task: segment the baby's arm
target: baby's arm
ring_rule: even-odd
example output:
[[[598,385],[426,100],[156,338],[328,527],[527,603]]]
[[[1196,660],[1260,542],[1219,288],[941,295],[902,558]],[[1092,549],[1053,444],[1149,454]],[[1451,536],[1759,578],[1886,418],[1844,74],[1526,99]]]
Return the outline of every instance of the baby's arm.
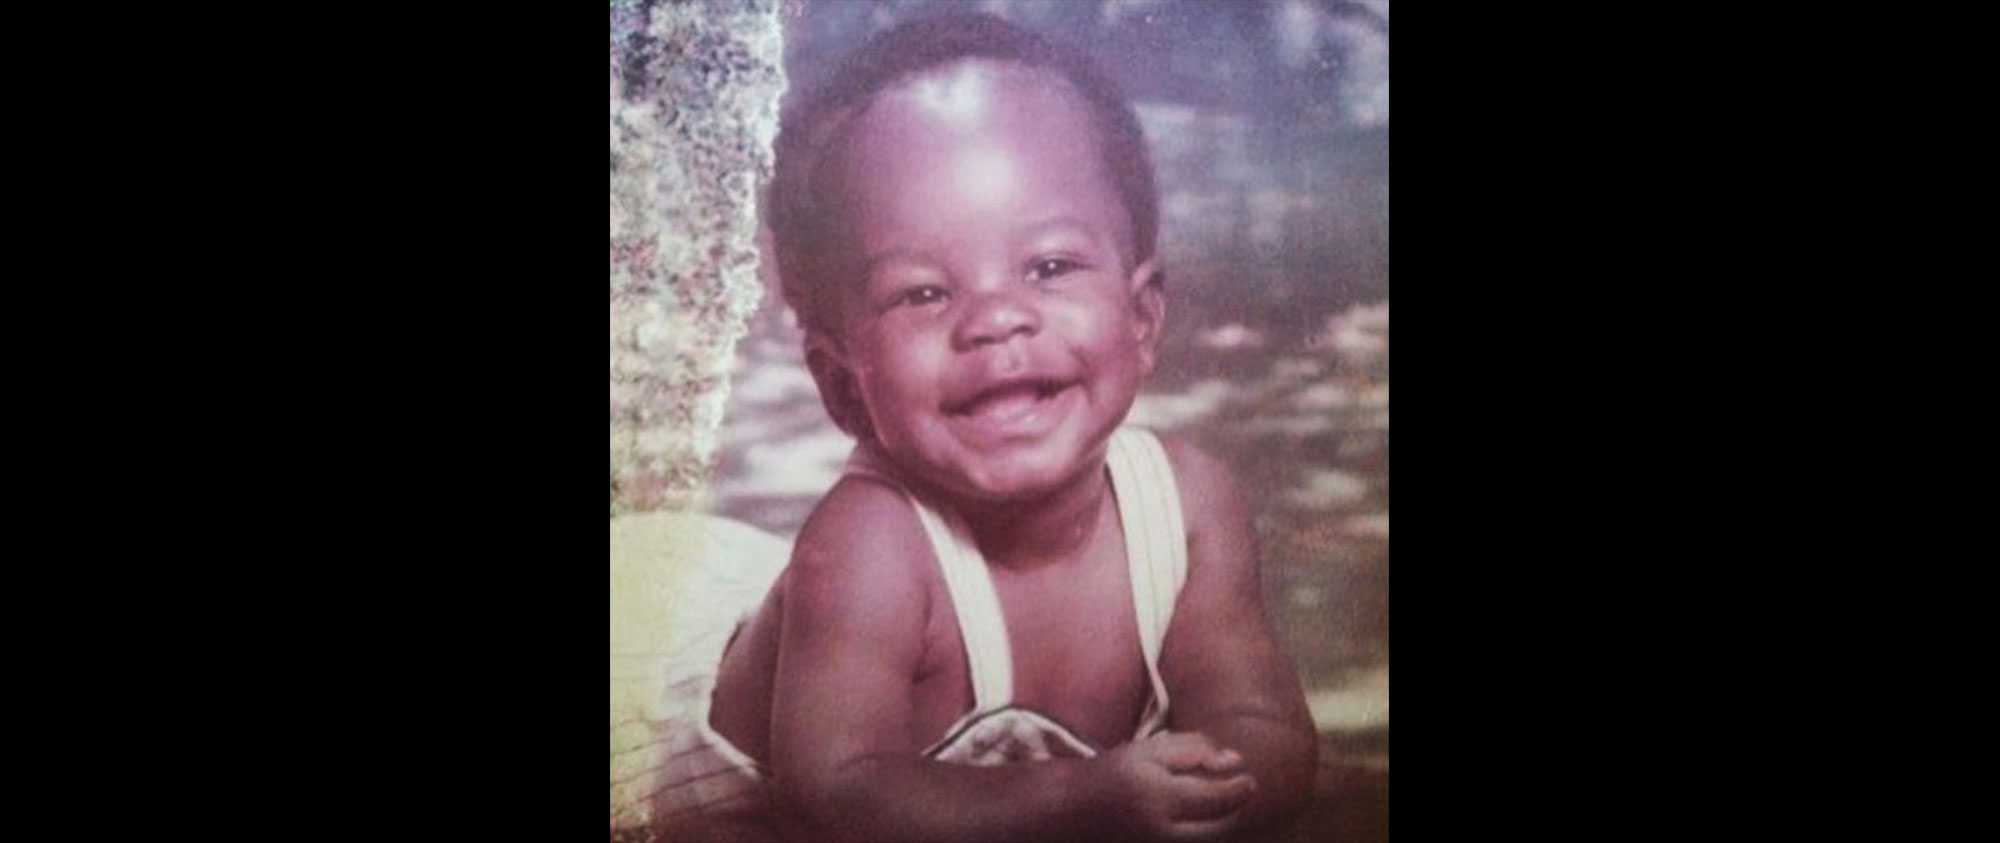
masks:
[[[898,493],[868,481],[849,478],[838,485],[808,522],[797,543],[787,580],[773,710],[771,763],[778,789],[809,820],[811,839],[892,840],[1053,840],[1116,836],[1147,829],[1155,839],[1197,839],[1226,830],[1254,786],[1246,775],[1229,775],[1240,762],[1195,736],[1176,736],[1130,745],[1096,758],[975,767],[925,760],[912,750],[912,684],[921,660],[928,611],[927,567],[936,565],[913,513]]]
[[[1190,534],[1188,575],[1163,647],[1160,670],[1168,689],[1171,729],[1204,734],[1221,746],[1239,752],[1260,787],[1244,811],[1243,828],[1252,830],[1281,822],[1302,809],[1311,791],[1317,760],[1318,736],[1291,663],[1277,644],[1264,609],[1257,559],[1246,502],[1226,467],[1185,443],[1162,437],[1172,461]]]

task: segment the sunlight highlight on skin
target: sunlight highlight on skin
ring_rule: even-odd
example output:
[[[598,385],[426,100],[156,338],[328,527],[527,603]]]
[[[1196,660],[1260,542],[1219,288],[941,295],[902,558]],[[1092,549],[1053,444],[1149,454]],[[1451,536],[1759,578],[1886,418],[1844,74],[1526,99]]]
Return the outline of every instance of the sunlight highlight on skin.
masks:
[[[942,75],[916,80],[911,84],[910,95],[926,109],[956,128],[968,128],[977,123],[986,112],[991,84],[987,69],[977,64],[969,64]]]

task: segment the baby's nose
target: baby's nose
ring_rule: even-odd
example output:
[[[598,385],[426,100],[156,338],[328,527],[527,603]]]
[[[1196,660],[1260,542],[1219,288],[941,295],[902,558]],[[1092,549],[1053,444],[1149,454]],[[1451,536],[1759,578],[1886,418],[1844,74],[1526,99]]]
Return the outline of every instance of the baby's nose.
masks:
[[[1036,308],[1019,293],[1010,291],[986,294],[977,298],[967,310],[955,333],[954,344],[961,350],[969,350],[991,344],[1003,343],[1017,336],[1032,336],[1039,332],[1041,325],[1040,315]]]

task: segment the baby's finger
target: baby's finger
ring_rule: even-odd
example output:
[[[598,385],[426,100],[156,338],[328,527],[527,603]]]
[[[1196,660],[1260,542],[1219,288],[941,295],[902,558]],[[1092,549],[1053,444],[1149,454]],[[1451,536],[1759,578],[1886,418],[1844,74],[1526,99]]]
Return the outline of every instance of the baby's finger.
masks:
[[[1222,749],[1205,757],[1200,766],[1201,770],[1210,776],[1223,776],[1239,771],[1243,765],[1243,757],[1233,749]]]
[[[1225,779],[1212,779],[1192,777],[1176,777],[1173,784],[1174,805],[1170,816],[1176,820],[1202,820],[1215,818],[1236,811],[1249,801],[1256,791],[1256,780],[1246,773]]]
[[[1215,746],[1206,736],[1191,732],[1165,733],[1148,739],[1148,753],[1152,758],[1170,771],[1177,773],[1190,772],[1201,768],[1215,753]]]

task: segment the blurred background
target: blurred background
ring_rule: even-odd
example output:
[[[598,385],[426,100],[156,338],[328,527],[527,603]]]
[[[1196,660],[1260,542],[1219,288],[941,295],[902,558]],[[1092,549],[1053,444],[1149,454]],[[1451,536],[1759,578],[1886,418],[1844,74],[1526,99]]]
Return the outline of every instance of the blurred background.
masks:
[[[1254,500],[1268,605],[1303,681],[1323,740],[1323,786],[1386,787],[1389,700],[1388,197],[1388,3],[1315,0],[1231,3],[1154,0],[990,0],[949,5],[980,8],[1086,49],[1126,88],[1144,124],[1159,172],[1169,320],[1162,366],[1133,411],[1132,423],[1177,433],[1230,461]],[[765,298],[739,347],[712,489],[713,511],[791,538],[834,479],[851,443],[827,420],[802,361],[799,336],[767,273]],[[935,2],[890,1],[787,4],[784,57],[792,91],[810,88],[865,39],[907,18],[937,11]]]

